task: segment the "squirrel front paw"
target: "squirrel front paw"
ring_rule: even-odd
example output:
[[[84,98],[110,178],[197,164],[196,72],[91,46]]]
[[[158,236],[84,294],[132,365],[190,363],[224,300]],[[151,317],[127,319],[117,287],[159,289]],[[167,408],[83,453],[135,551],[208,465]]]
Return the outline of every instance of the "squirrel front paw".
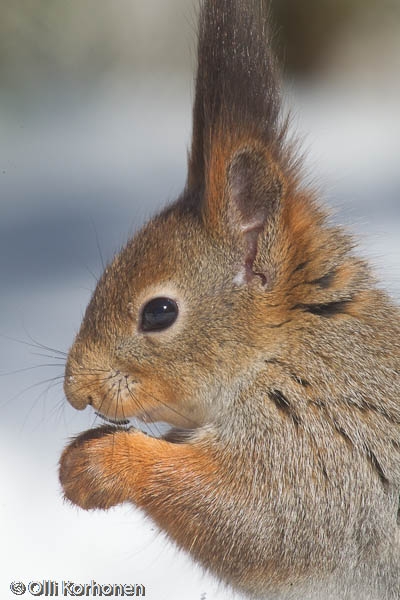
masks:
[[[130,439],[136,433],[105,426],[84,432],[77,437],[65,448],[60,459],[59,478],[66,498],[74,504],[84,509],[106,509],[129,500],[129,488],[125,477],[129,469]]]

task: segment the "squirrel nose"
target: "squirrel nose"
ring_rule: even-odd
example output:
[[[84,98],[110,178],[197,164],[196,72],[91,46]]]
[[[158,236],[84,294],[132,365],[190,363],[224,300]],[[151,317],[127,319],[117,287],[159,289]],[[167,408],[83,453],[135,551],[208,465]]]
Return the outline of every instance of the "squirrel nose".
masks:
[[[80,410],[84,410],[86,406],[92,403],[92,398],[90,395],[86,395],[79,384],[76,376],[66,374],[64,380],[64,390],[66,397],[68,401],[75,409]]]

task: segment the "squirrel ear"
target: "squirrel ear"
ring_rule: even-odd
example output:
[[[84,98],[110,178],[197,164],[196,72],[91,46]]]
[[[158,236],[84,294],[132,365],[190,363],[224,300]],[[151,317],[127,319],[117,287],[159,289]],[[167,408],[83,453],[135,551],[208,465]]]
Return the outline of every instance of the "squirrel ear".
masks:
[[[259,276],[264,284],[268,283],[265,274],[254,271],[253,267],[257,254],[259,237],[267,226],[275,222],[279,210],[283,187],[282,180],[278,172],[266,160],[265,154],[256,151],[242,150],[235,155],[228,170],[228,212],[233,233],[241,235],[245,252],[242,269],[235,280],[240,283],[248,282],[255,276]]]
[[[283,179],[279,171],[265,151],[246,147],[235,152],[225,171],[217,169],[210,171],[204,199],[203,216],[206,226],[214,233],[237,246],[243,248],[242,264],[236,279],[236,283],[248,283],[256,276],[260,277],[264,286],[267,281],[266,275],[253,269],[257,254],[260,236],[267,229],[272,231],[276,222],[280,207],[284,188]]]
[[[186,189],[188,199],[198,207],[208,230],[232,246],[244,249],[241,278],[245,282],[255,275],[253,267],[261,234],[277,213],[283,191],[284,174],[287,160],[285,148],[285,123],[281,123],[281,105],[279,88],[274,59],[271,53],[268,30],[268,0],[204,0],[201,4],[198,44],[198,65],[193,116],[193,132]]]
[[[227,178],[228,188],[228,202],[236,213],[236,228],[246,233],[262,230],[269,218],[276,213],[282,193],[282,182],[277,170],[268,163],[265,154],[256,150],[249,150],[245,149],[236,152],[228,168]]]

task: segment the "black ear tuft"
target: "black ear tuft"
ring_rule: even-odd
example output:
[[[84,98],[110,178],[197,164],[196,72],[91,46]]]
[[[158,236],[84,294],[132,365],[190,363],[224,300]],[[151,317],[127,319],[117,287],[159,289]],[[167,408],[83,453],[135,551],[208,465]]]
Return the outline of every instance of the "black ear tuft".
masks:
[[[280,95],[274,59],[270,49],[268,29],[268,3],[264,0],[204,0],[200,13],[198,52],[198,66],[193,117],[193,136],[189,164],[188,189],[198,189],[204,186],[216,131],[221,141],[225,134],[230,137],[231,145],[235,145],[235,138],[256,140],[265,147],[280,146],[283,130],[280,121]]]

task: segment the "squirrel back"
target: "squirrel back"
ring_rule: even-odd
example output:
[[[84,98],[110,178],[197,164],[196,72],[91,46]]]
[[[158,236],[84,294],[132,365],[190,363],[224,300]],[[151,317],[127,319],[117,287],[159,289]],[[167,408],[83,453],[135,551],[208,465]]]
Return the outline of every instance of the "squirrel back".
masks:
[[[60,477],[66,497],[83,508],[107,508],[128,500],[142,509],[180,546],[229,585],[254,597],[277,599],[394,600],[400,597],[400,395],[400,311],[375,282],[368,265],[353,252],[353,241],[346,232],[330,223],[313,193],[303,186],[299,161],[287,134],[288,120],[283,116],[276,66],[269,47],[266,3],[259,0],[205,0],[201,6],[193,134],[186,188],[179,199],[152,219],[113,260],[98,283],[68,358],[65,379],[66,399],[79,410],[91,406],[114,424],[83,433],[68,446],[61,457]],[[129,417],[171,423],[173,430],[157,440],[120,424]]]

